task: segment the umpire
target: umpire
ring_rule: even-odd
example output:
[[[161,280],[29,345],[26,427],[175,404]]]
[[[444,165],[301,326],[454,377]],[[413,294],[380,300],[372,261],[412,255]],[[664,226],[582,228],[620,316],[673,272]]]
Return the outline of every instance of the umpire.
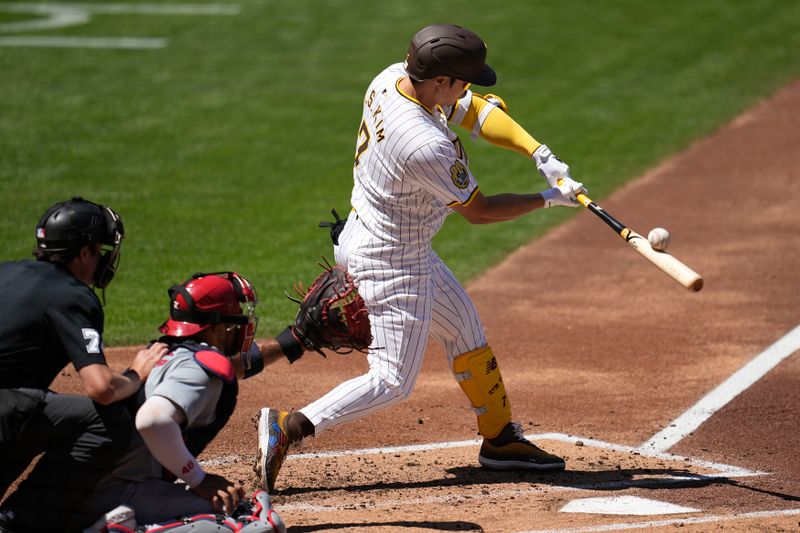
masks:
[[[52,206],[43,214],[36,227],[35,261],[30,260],[0,263],[0,378],[0,498],[39,453],[45,452],[30,474],[4,503],[0,512],[0,531],[70,530],[78,528],[69,522],[69,517],[86,491],[107,468],[127,449],[134,427],[130,413],[121,401],[134,395],[154,365],[166,352],[165,344],[155,344],[138,352],[130,368],[120,374],[108,367],[103,351],[104,312],[94,289],[104,291],[113,278],[119,262],[124,231],[121,219],[111,208],[76,197]],[[57,394],[49,390],[52,381],[70,363],[76,369],[87,396]],[[74,517],[79,524],[83,518]]]

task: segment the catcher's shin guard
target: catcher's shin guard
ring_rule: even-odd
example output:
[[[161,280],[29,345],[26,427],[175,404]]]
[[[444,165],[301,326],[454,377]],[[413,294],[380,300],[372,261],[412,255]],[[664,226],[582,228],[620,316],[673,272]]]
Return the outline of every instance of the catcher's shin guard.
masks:
[[[257,491],[253,496],[253,506],[252,515],[256,520],[248,524],[241,529],[239,533],[286,533],[286,527],[282,519],[276,512],[272,510],[270,498],[266,491]]]
[[[286,533],[286,527],[280,516],[272,510],[268,494],[264,491],[257,491],[250,502],[241,502],[233,516],[214,514],[202,514],[190,516],[160,524],[154,524],[143,529],[136,528],[135,532],[155,533]],[[134,530],[113,530],[109,529],[109,533],[128,533]]]
[[[495,356],[489,346],[485,346],[476,350],[459,355],[453,360],[453,371],[456,379],[476,412],[480,434],[486,438],[495,438],[511,420],[511,411],[502,378]]]

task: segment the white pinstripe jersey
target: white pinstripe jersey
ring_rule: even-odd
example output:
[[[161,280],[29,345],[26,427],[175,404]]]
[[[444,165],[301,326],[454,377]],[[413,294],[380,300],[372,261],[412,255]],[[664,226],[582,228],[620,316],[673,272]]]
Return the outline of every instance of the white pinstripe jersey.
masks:
[[[388,67],[373,80],[366,92],[356,148],[354,167],[354,186],[350,202],[366,227],[380,240],[402,244],[418,244],[426,248],[452,210],[447,206],[467,203],[478,190],[477,182],[469,170],[467,156],[456,134],[448,127],[446,118],[440,109],[431,110],[399,90],[398,83],[406,74],[401,62]]]

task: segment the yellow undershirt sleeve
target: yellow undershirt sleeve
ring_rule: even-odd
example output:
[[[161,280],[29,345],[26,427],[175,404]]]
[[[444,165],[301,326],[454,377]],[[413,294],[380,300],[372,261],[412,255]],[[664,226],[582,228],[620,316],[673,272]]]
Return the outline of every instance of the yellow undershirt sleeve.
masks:
[[[530,157],[541,144],[504,111],[499,107],[490,103],[482,96],[471,92],[469,102],[465,97],[457,103],[452,118],[461,119],[457,123],[469,131],[476,132],[487,141],[493,144],[519,153],[526,156]]]

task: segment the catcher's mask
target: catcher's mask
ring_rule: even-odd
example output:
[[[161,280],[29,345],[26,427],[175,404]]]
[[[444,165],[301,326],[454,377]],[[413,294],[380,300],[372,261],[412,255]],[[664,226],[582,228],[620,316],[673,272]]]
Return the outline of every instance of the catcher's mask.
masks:
[[[67,201],[56,203],[43,214],[36,226],[37,256],[59,263],[66,263],[73,259],[85,244],[100,244],[102,255],[93,275],[94,286],[100,289],[105,289],[114,277],[119,263],[121,244],[124,237],[124,229],[122,221],[118,214],[109,207],[94,203],[79,197],[75,197]]]
[[[439,76],[448,76],[481,86],[493,86],[497,79],[495,71],[485,63],[487,49],[483,40],[470,30],[451,24],[427,26],[415,34],[410,43],[404,66],[410,77],[417,81],[422,81]]]
[[[258,302],[254,287],[248,279],[234,272],[218,272],[214,273],[196,273],[188,280],[167,290],[171,300],[170,317],[159,329],[163,334],[173,337],[190,337],[208,328],[212,325],[222,323],[231,325],[236,328],[237,334],[230,355],[249,350],[254,338],[257,327],[258,319],[255,314],[255,308]]]

